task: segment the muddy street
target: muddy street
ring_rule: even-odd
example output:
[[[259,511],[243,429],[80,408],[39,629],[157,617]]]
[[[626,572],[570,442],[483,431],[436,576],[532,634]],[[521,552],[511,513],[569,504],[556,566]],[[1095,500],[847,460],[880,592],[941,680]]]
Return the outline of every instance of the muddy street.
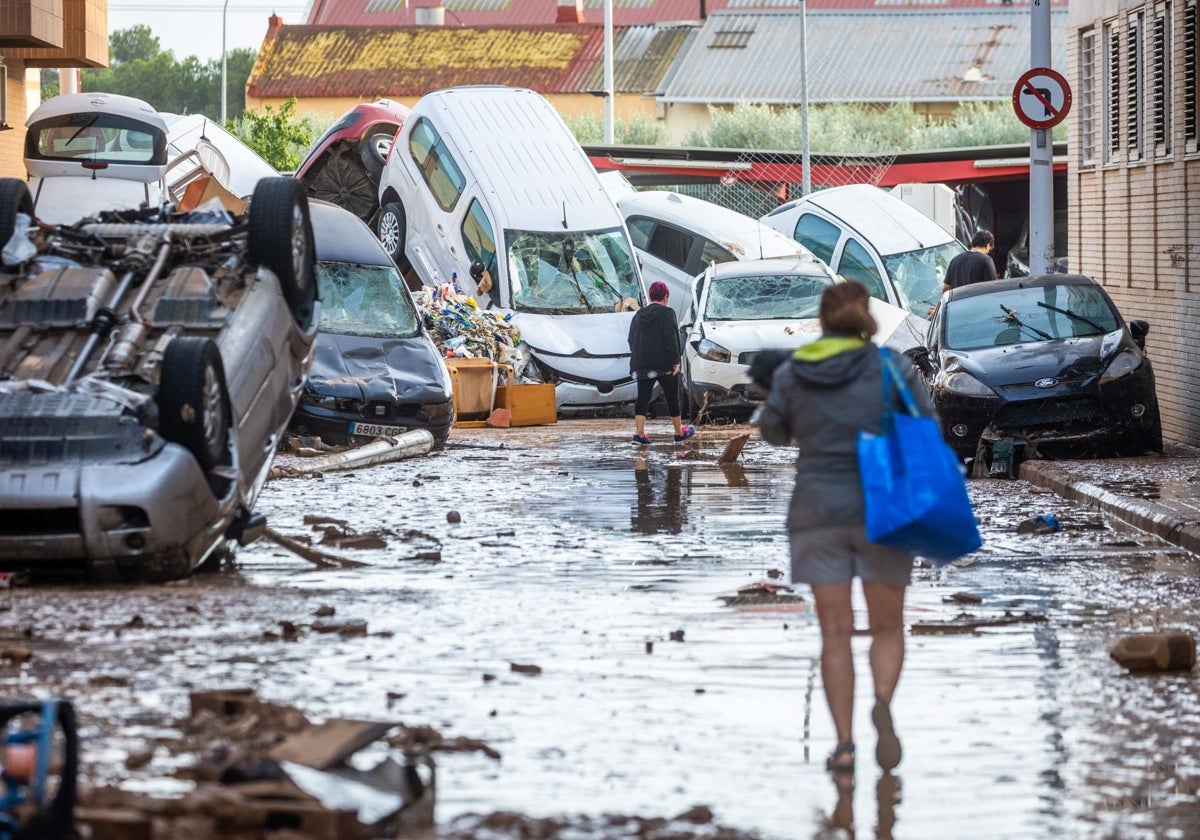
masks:
[[[565,820],[560,837],[644,836],[600,819],[605,813],[669,818],[703,805],[713,821],[670,836],[784,838],[827,836],[959,837],[1195,837],[1200,830],[1200,685],[1194,672],[1134,677],[1111,660],[1108,651],[1123,632],[1196,627],[1200,606],[1196,557],[1019,480],[971,481],[986,546],[966,563],[916,570],[906,608],[907,662],[893,710],[906,753],[895,777],[877,785],[865,637],[857,640],[857,786],[840,797],[823,766],[835,739],[820,687],[818,631],[806,591],[770,601],[755,584],[786,583],[787,547],[781,523],[792,488],[792,451],[767,447],[754,434],[735,465],[716,462],[725,442],[744,428],[703,428],[694,445],[656,443],[642,454],[630,447],[627,420],[579,420],[526,429],[455,430],[444,451],[356,471],[271,480],[257,504],[275,531],[364,566],[323,568],[266,539],[240,550],[230,569],[159,586],[18,588],[0,592],[0,648],[24,647],[29,659],[0,661],[0,691],[6,697],[64,696],[74,700],[81,720],[84,781],[169,796],[191,787],[182,769],[195,761],[183,729],[190,692],[243,686],[309,716],[396,720],[488,746],[437,754],[437,837],[517,836],[478,816],[504,811]],[[1055,514],[1061,532],[1018,534],[1018,524],[1038,514]],[[365,622],[365,632],[319,632],[318,612],[341,623]],[[333,539],[320,544],[326,521],[337,520]]]

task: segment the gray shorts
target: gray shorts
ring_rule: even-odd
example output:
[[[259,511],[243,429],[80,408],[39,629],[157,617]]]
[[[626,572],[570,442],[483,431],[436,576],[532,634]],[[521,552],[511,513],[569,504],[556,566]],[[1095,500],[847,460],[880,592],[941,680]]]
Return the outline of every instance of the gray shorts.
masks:
[[[791,568],[793,582],[820,585],[849,581],[855,577],[896,587],[907,586],[911,579],[913,556],[901,550],[869,542],[862,524],[790,532]]]

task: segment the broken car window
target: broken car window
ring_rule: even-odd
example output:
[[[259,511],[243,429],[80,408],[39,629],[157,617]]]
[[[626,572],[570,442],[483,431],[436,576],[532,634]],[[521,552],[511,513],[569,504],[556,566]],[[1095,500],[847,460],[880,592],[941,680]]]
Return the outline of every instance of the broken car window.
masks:
[[[381,338],[411,338],[419,334],[418,315],[406,286],[395,269],[386,266],[324,261],[318,261],[317,275],[322,297],[320,331],[326,333]]]
[[[910,313],[925,318],[929,310],[940,299],[946,270],[951,259],[963,250],[957,242],[948,242],[938,246],[883,257],[885,269],[893,281],[902,306]]]
[[[641,292],[627,239],[620,228],[600,231],[544,232],[505,230],[508,259],[508,278],[514,310],[545,314],[578,314],[594,312],[613,312],[626,297],[643,304]]]
[[[704,315],[709,320],[761,320],[817,318],[820,296],[831,282],[826,278],[800,275],[773,274],[757,276],[743,276],[714,280],[708,292]]]

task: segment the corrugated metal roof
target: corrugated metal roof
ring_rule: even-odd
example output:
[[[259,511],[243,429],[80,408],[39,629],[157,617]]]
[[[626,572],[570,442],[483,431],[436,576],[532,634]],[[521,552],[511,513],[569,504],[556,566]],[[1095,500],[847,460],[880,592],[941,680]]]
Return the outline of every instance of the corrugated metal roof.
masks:
[[[444,0],[446,26],[544,25],[556,22],[557,0]],[[401,26],[415,23],[413,0],[313,0],[306,23],[313,25],[357,26],[370,25]],[[687,21],[700,22],[701,0],[613,0],[614,26],[625,26]],[[1001,6],[1001,0],[807,0],[807,8],[862,9],[893,11],[904,9],[921,9],[996,8]],[[799,0],[702,0],[709,15],[726,9],[740,11],[755,9],[797,9]],[[582,7],[586,23],[603,24],[603,0],[583,0]],[[1029,9],[1030,0],[1014,0],[1010,8]],[[1054,7],[1066,8],[1067,0],[1051,0]]]
[[[1014,83],[1030,67],[1031,19],[1030,11],[1007,6],[987,11],[908,11],[878,12],[811,10],[803,17],[808,70],[807,94],[810,103],[853,102],[1001,100],[1010,97]],[[666,102],[799,104],[801,99],[800,14],[795,11],[766,11],[750,13],[723,12],[708,18],[661,95]],[[1066,70],[1067,8],[1051,9],[1052,64]]]
[[[283,26],[266,36],[248,80],[248,94],[262,98],[419,96],[431,90],[473,84],[493,84],[529,88],[544,94],[587,91],[587,79],[603,54],[603,28],[586,25],[548,27],[489,27],[466,29],[423,27],[408,28]]]
[[[614,90],[619,93],[633,93],[656,92],[662,87],[674,62],[685,50],[698,31],[698,25],[650,25],[619,28],[614,30],[613,68]],[[603,88],[603,53],[586,78],[585,90],[598,90]]]

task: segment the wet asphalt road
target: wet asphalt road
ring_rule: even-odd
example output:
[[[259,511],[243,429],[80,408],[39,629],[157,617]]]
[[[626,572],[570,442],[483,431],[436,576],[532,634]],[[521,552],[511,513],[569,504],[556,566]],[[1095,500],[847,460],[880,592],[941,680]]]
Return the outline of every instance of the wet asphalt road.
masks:
[[[782,521],[792,486],[791,453],[751,440],[737,466],[722,468],[715,459],[731,431],[703,430],[695,447],[656,443],[639,460],[625,421],[589,420],[525,430],[455,430],[445,451],[388,466],[270,482],[258,504],[276,530],[293,536],[313,533],[304,515],[336,516],[360,532],[384,530],[387,548],[331,551],[370,564],[363,568],[323,570],[266,541],[241,550],[234,570],[159,587],[16,589],[0,621],[3,636],[32,627],[32,660],[0,668],[0,692],[9,697],[58,693],[75,699],[84,721],[86,779],[167,794],[187,786],[170,775],[190,758],[178,748],[191,690],[253,685],[264,699],[297,706],[313,719],[334,716],[394,719],[484,741],[501,753],[499,762],[476,752],[439,757],[438,820],[442,833],[475,833],[470,815],[506,810],[537,816],[623,814],[670,817],[701,803],[713,809],[715,822],[758,838],[856,837],[1200,837],[1200,684],[1195,673],[1132,677],[1107,655],[1121,633],[1198,626],[1200,585],[1196,558],[1017,481],[974,481],[971,487],[987,543],[970,561],[945,569],[917,569],[907,605],[908,659],[893,711],[906,756],[893,780],[873,768],[865,637],[858,643],[857,786],[840,797],[822,766],[834,740],[816,669],[820,635],[806,603],[754,609],[727,606],[723,598],[788,566]],[[283,620],[310,626],[318,605],[369,623],[367,637],[344,638],[307,631],[290,643],[272,634]],[[985,620],[1012,614],[1029,619],[964,634],[923,632],[965,610]],[[1018,536],[1017,523],[1038,513],[1056,513],[1062,533]],[[578,821],[573,837],[615,836]],[[962,591],[982,599],[976,606],[947,601]],[[540,676],[514,672],[511,664],[539,665]],[[147,765],[129,770],[127,756],[149,754]]]

